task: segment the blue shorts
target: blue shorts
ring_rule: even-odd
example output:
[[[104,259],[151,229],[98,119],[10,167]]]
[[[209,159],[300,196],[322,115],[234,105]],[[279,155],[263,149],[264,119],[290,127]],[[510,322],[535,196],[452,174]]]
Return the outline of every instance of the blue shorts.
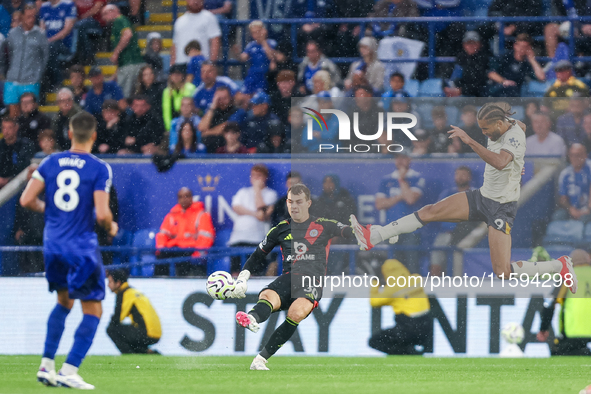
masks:
[[[105,274],[100,253],[97,251],[85,254],[62,254],[44,253],[45,269],[50,292],[67,289],[71,299],[79,299],[84,301],[95,300],[99,301],[104,299],[105,295]]]
[[[39,99],[40,89],[40,83],[28,84],[21,84],[13,82],[6,81],[4,85],[4,101],[5,105],[19,104],[21,95],[25,93],[30,92],[34,93],[37,99]]]
[[[250,73],[245,77],[242,88],[240,90],[242,93],[250,95],[256,93],[258,90],[267,91],[267,81],[266,74]]]

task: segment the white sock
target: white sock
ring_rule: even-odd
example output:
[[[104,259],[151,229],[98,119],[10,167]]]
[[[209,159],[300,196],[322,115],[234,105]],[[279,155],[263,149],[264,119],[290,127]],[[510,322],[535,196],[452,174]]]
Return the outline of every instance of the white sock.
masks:
[[[44,368],[48,371],[55,370],[55,362],[54,360],[49,358],[43,357],[41,363],[41,368]]]
[[[62,375],[72,375],[77,374],[78,369],[79,368],[67,363],[64,363],[61,368],[60,373],[61,371]]]
[[[544,274],[551,274],[560,273],[562,269],[562,263],[558,260],[552,260],[550,261],[541,261],[537,262],[521,261],[522,267],[518,266],[517,262],[511,263],[512,269],[513,267],[513,272],[518,274],[518,276],[524,273],[530,277],[534,277],[537,273],[539,277]]]
[[[385,226],[376,226],[376,230],[370,238],[370,242],[374,245],[385,240],[401,234],[411,233],[424,226],[418,219],[414,213],[411,214],[392,222]]]

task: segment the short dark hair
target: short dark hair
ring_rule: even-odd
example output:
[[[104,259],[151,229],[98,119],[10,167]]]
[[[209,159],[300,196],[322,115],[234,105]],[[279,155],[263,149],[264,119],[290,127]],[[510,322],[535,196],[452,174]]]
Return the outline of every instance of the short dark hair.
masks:
[[[269,177],[269,171],[267,167],[263,164],[256,164],[251,168],[251,172],[258,172],[262,174],[267,178]]]
[[[81,111],[72,117],[70,121],[70,127],[72,131],[74,140],[79,143],[84,143],[90,140],[91,136],[96,130],[97,122],[93,115],[85,111]]]
[[[34,103],[37,103],[37,99],[36,95],[32,92],[26,92],[22,94],[19,99],[19,104],[23,99],[23,98],[28,96],[32,97]]]
[[[396,77],[400,78],[404,83],[405,81],[405,77],[402,73],[398,72],[393,72],[390,76],[390,80],[391,80]]]
[[[456,171],[460,170],[468,172],[472,178],[472,170],[467,166],[463,165],[458,167],[457,166]]]
[[[290,179],[291,178],[297,178],[302,179],[302,177],[300,173],[296,171],[289,171],[286,176],[286,180]]]
[[[108,270],[107,271],[107,276],[111,276],[115,282],[119,282],[124,283],[128,281],[129,276],[129,272],[125,269],[110,269]]]
[[[38,136],[38,140],[39,142],[43,140],[44,139],[53,139],[55,142],[55,134],[53,130],[51,129],[46,129],[42,131],[41,131]]]
[[[515,42],[520,41],[524,41],[531,45],[533,44],[533,41],[530,35],[526,33],[521,33],[517,35],[515,39]]]
[[[184,49],[185,55],[187,55],[188,56],[191,49],[194,49],[200,51],[202,50],[201,47],[200,43],[196,40],[192,40],[186,45]]]
[[[372,96],[374,95],[374,91],[372,87],[368,85],[359,85],[361,86],[357,86],[354,90],[354,93],[355,95],[358,90],[363,90],[370,94]]]
[[[120,112],[120,109],[118,104],[116,100],[110,99],[103,101],[103,103],[101,109],[104,110],[114,110]]]
[[[69,70],[69,74],[75,73],[80,74],[84,77],[86,75],[84,67],[80,65],[72,65]]]
[[[8,116],[6,116],[2,118],[2,123],[7,122],[14,123],[12,124],[18,125],[18,120],[16,118]]]
[[[239,124],[236,122],[227,122],[225,126],[224,127],[224,133],[228,132],[239,133],[241,132]]]
[[[134,101],[145,101],[149,104],[151,104],[149,99],[146,95],[140,94],[135,94],[137,95],[133,95],[131,99],[132,103]]]
[[[301,183],[297,183],[299,184],[293,185],[288,191],[288,195],[291,191],[293,197],[293,195],[298,195],[302,193],[304,193],[306,200],[310,200],[311,199],[311,195],[310,191],[307,186]]]
[[[233,98],[232,92],[229,86],[225,85],[221,85],[216,88],[216,91],[220,91],[222,90],[227,91],[231,98],[232,96]]]
[[[462,114],[467,113],[472,113],[476,115],[478,111],[476,107],[472,105],[466,105],[462,108],[461,112]]]

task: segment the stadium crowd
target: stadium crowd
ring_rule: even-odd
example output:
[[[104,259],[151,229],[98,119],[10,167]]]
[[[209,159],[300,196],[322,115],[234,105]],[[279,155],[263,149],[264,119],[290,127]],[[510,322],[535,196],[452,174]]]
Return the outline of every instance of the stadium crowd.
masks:
[[[437,63],[436,75],[442,83],[437,104],[421,98],[408,84],[427,79],[427,65],[419,62],[411,75],[377,58],[381,40],[396,37],[428,42],[427,24],[400,23],[322,24],[311,21],[297,27],[297,47],[292,49],[288,26],[267,26],[257,19],[248,25],[246,45],[241,49],[236,31],[230,31],[228,56],[244,64],[244,79],[236,67],[221,67],[219,61],[225,61],[220,20],[233,17],[233,1],[188,0],[186,12],[173,23],[171,53],[167,53],[159,32],[148,33],[143,54],[137,31],[145,22],[146,1],[132,0],[119,2],[52,0],[44,3],[13,0],[0,4],[0,24],[0,106],[3,112],[0,145],[0,188],[27,167],[34,155],[43,156],[69,148],[68,120],[84,109],[98,120],[98,137],[93,150],[96,154],[189,157],[196,154],[317,153],[319,143],[336,143],[336,116],[324,115],[329,129],[323,132],[313,124],[313,139],[304,138],[307,118],[301,107],[321,109],[339,108],[359,112],[360,129],[376,130],[378,112],[409,112],[417,115],[420,124],[412,130],[418,140],[397,141],[412,155],[473,153],[461,140],[446,138],[451,124],[458,124],[483,145],[487,143],[476,122],[477,107],[470,98],[444,101],[443,97],[519,97],[530,81],[549,81],[543,98],[521,99],[517,117],[527,125],[527,156],[561,156],[571,163],[559,176],[559,207],[552,220],[588,220],[591,216],[589,202],[591,167],[586,160],[591,149],[591,115],[587,82],[591,72],[588,62],[570,63],[565,43],[568,39],[561,24],[540,22],[504,24],[505,48],[499,48],[497,24],[437,23],[435,55],[456,57],[455,63]],[[368,0],[294,2],[289,18],[463,16],[474,12],[467,0]],[[252,246],[259,242],[268,223],[277,223],[277,193],[250,177],[252,185],[239,193],[231,203],[242,219],[237,221],[229,245]],[[536,1],[517,0],[508,5],[495,0],[483,11],[490,16],[591,15],[586,2]],[[326,188],[317,203],[329,207],[337,200],[354,210],[337,178],[326,176]],[[413,173],[409,156],[396,163],[398,177],[383,182],[411,183],[420,190],[420,174]],[[591,54],[591,24],[576,25],[575,56]],[[385,185],[375,205],[398,217],[388,189]],[[203,208],[182,205],[179,192],[179,205],[172,208],[169,215],[183,215]],[[457,242],[453,228],[444,228],[438,246]],[[475,186],[464,180],[472,176],[463,169],[456,178],[457,189]],[[162,234],[158,246],[185,245]],[[46,113],[51,97],[55,97],[56,112]],[[338,57],[356,58],[351,64],[330,60]],[[260,224],[261,231],[247,233],[242,229]],[[111,79],[105,71],[107,63],[116,67]],[[411,236],[400,244],[417,245],[419,241]],[[350,211],[333,213],[345,222]],[[441,256],[432,256],[433,266],[440,266]],[[551,62],[537,62],[539,56],[551,57]],[[301,106],[292,107],[292,97],[300,100]],[[254,203],[264,199],[266,210]],[[212,246],[204,237],[198,245]],[[264,169],[253,171],[266,179]],[[98,50],[109,54],[98,58]],[[302,61],[291,58],[294,51]]]

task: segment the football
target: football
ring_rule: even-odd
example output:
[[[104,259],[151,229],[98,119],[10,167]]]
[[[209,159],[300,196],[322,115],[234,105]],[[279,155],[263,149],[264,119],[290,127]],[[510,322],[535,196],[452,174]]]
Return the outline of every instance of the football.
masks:
[[[519,344],[523,341],[524,337],[524,329],[520,324],[516,323],[509,323],[503,328],[501,332],[501,336],[510,344]]]
[[[213,298],[218,300],[222,300],[226,299],[228,295],[235,287],[233,278],[229,273],[222,271],[216,271],[209,276],[207,281],[206,288],[209,295]]]

